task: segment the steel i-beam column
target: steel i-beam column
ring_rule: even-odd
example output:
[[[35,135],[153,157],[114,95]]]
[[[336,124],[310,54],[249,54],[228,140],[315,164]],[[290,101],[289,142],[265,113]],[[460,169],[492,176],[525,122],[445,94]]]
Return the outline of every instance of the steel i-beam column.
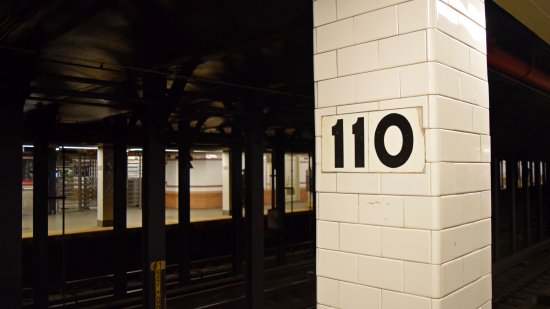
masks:
[[[48,230],[48,200],[49,196],[48,183],[49,178],[48,171],[48,164],[49,152],[48,143],[44,134],[39,134],[34,142],[33,175],[33,271],[34,279],[33,290],[34,306],[37,308],[46,308],[48,304],[48,265],[47,252]]]
[[[191,240],[190,233],[191,229],[190,220],[190,173],[191,161],[189,131],[186,123],[181,122],[179,125],[178,160],[178,228],[179,250],[179,281],[180,285],[184,285],[188,283],[190,279],[190,256]]]
[[[0,179],[0,197],[2,214],[0,218],[0,264],[3,268],[0,272],[0,297],[2,304],[5,308],[20,308],[21,304],[22,270],[21,256],[22,208],[22,175],[21,170],[22,158],[23,107],[26,95],[11,84],[14,77],[12,74],[4,74],[5,70],[0,70],[0,139],[2,143],[2,151],[0,151],[0,162],[4,162]],[[1,55],[0,62],[2,69],[6,64],[2,60],[7,59],[6,55]]]
[[[247,307],[255,309],[264,307],[264,216],[263,193],[263,153],[264,149],[263,132],[261,128],[260,120],[256,118],[249,118],[246,139],[245,175],[246,187],[246,209],[247,231],[246,235],[247,243],[247,280],[246,285],[247,303]]]
[[[286,206],[285,195],[285,153],[284,149],[281,144],[278,149],[277,148],[275,152],[276,156],[275,158],[276,170],[276,207],[278,215],[278,241],[277,260],[279,264],[283,264],[286,259],[284,244],[284,232],[285,210]]]
[[[243,205],[242,194],[243,190],[242,173],[242,140],[241,131],[235,126],[232,127],[232,142],[230,154],[230,174],[231,206],[231,210],[233,233],[233,274],[237,275],[243,272],[243,213],[242,209]]]
[[[144,98],[157,101],[158,105],[147,105],[141,112],[144,138],[143,143],[143,182],[142,201],[143,205],[142,212],[142,230],[144,251],[143,258],[144,290],[143,295],[145,308],[152,309],[162,309],[166,308],[165,299],[165,270],[166,266],[165,257],[166,240],[165,235],[165,131],[166,121],[169,115],[165,104],[166,76],[151,74],[144,76],[143,82],[147,89],[143,94]]]
[[[123,297],[127,291],[127,278],[126,274],[127,270],[126,239],[127,213],[127,146],[125,141],[126,121],[125,117],[115,118],[115,128],[118,134],[114,144],[114,188],[113,192],[114,198],[113,223],[114,243],[114,291],[116,297]]]

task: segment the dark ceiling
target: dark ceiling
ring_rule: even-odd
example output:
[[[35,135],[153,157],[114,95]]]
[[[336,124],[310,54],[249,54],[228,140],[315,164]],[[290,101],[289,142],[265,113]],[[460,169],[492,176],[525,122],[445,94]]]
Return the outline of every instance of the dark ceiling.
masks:
[[[267,139],[284,138],[288,144],[311,150],[313,141],[313,119],[312,0],[237,0],[233,1],[143,0],[2,0],[0,4],[0,49],[27,55],[33,61],[31,91],[25,105],[26,114],[43,114],[44,109],[56,110],[56,123],[49,133],[51,141],[104,143],[112,137],[112,117],[126,117],[135,138],[129,138],[129,143],[140,144],[140,112],[143,106],[161,106],[169,111],[170,116],[166,124],[168,131],[177,131],[180,123],[192,128],[194,144],[226,145],[231,128],[251,117],[262,117]],[[550,132],[545,120],[550,111],[550,100],[548,94],[512,79],[495,69],[491,69],[490,82],[492,136],[494,141],[526,141],[526,137]],[[495,45],[526,63],[535,63],[538,69],[550,73],[550,47],[490,0],[486,1],[487,29],[489,49]],[[28,125],[27,139],[32,139],[32,126]],[[161,83],[148,83],[152,75]],[[152,98],[146,94],[152,91],[158,93]]]
[[[97,139],[102,139],[101,133],[110,117],[122,114],[137,118],[135,127],[139,129],[140,122],[136,112],[145,104],[159,104],[144,94],[151,86],[146,81],[148,76],[164,79],[162,90],[155,84],[155,90],[163,97],[172,92],[176,94],[168,108],[171,114],[167,127],[176,129],[180,119],[191,125],[196,133],[225,136],[236,122],[246,121],[246,117],[263,117],[267,136],[279,128],[287,137],[299,140],[313,140],[313,127],[312,0],[255,1],[251,0],[223,1],[210,0],[192,1],[168,0],[151,1],[117,0],[5,0],[0,2],[0,48],[28,54],[37,61],[34,67],[31,92],[25,106],[27,113],[49,107],[58,110],[57,127],[83,131],[83,135],[93,132]]]

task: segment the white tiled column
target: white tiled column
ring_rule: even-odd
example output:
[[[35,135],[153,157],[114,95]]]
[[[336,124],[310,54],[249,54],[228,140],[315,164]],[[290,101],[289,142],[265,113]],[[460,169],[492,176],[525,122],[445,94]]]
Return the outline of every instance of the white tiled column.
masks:
[[[489,112],[486,55],[485,13],[483,0],[317,0],[313,2],[314,12],[315,123],[316,127],[317,253],[318,308],[382,308],[386,309],[491,308],[491,286],[490,159]],[[415,173],[322,172],[322,139],[321,120],[324,116],[383,110],[396,110],[419,106],[425,149],[424,171]]]

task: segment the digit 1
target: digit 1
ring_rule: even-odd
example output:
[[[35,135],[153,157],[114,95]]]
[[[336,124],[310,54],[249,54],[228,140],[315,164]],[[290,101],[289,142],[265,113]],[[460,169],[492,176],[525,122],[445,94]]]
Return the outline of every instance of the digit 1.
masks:
[[[335,167],[338,168],[343,168],[344,166],[344,154],[343,127],[343,120],[341,119],[340,118],[332,128],[332,135],[334,136],[334,140],[335,148],[334,146],[335,156]]]
[[[359,117],[356,122],[352,127],[352,131],[355,137],[355,167],[365,167],[365,156],[364,149],[365,145],[364,136],[364,117]]]

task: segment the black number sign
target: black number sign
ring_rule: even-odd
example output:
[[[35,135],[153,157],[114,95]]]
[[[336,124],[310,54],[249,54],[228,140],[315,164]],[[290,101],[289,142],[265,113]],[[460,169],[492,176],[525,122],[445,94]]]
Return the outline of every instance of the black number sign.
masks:
[[[343,121],[342,119],[338,119],[336,124],[332,127],[332,135],[334,136],[335,166],[337,168],[342,168],[344,165],[344,151],[343,128]]]
[[[392,113],[385,116],[378,124],[375,131],[375,139],[374,144],[377,155],[380,161],[385,165],[391,168],[396,168],[405,164],[411,155],[413,148],[413,141],[414,141],[412,128],[408,120],[403,115]],[[399,128],[402,134],[403,142],[400,152],[394,156],[388,153],[384,141],[384,137],[387,130],[390,126],[395,126]]]
[[[364,130],[365,132],[364,123],[364,117],[359,117],[356,122],[352,127],[352,131],[354,135],[355,139],[355,167],[365,167],[365,150],[364,152],[365,144],[365,138]]]

